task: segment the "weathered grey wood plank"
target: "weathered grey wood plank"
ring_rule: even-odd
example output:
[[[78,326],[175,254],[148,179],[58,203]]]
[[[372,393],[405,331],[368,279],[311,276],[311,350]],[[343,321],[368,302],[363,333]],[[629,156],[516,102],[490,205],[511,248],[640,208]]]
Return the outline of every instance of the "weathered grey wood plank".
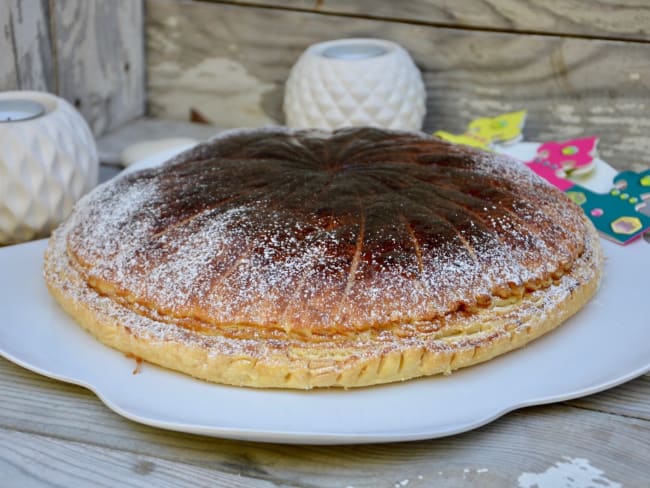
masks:
[[[111,132],[97,139],[97,144],[101,163],[118,164],[123,150],[128,146],[138,142],[168,138],[186,137],[200,141],[204,141],[212,137],[218,132],[220,128],[210,125],[171,120],[166,120],[144,117],[135,120],[117,130]]]
[[[272,61],[258,55],[265,49],[260,45],[260,52],[238,53],[240,40],[237,32],[248,24],[244,19],[231,16],[221,17],[222,7],[229,10],[229,6],[195,3],[166,1],[147,2],[147,55],[149,102],[150,114],[160,118],[174,118],[188,121],[192,110],[200,112],[206,119],[218,126],[229,127],[257,126],[278,123],[279,82],[283,82],[286,69],[280,69],[277,80],[262,80],[250,71],[256,64],[261,69]],[[235,7],[245,18],[250,9]],[[267,97],[274,106],[270,109],[264,106]],[[249,63],[242,63],[239,54],[246,56]],[[286,66],[290,59],[285,59],[282,64]],[[190,36],[187,42],[180,36]],[[259,37],[255,43],[261,44]],[[190,30],[190,23],[195,23]],[[288,56],[284,51],[281,56]]]
[[[223,127],[256,126],[284,121],[281,107],[285,80],[292,65],[307,45],[327,39],[355,36],[382,37],[396,41],[408,49],[423,72],[428,94],[425,130],[461,131],[471,119],[523,108],[530,110],[525,132],[527,140],[549,140],[589,134],[601,136],[599,148],[603,158],[620,169],[648,167],[650,116],[647,94],[650,89],[650,60],[647,44],[472,31],[291,11],[209,3],[156,0],[147,4],[148,74],[149,99],[152,115],[185,120],[190,109],[199,107],[206,118]]]
[[[12,13],[12,28],[17,70],[18,86],[23,90],[33,90],[55,92],[56,88],[54,69],[54,62],[49,21],[49,0],[11,0],[10,5]]]
[[[53,13],[56,36],[57,68],[59,79],[59,94],[74,104],[82,112],[96,136],[116,128],[142,115],[145,107],[144,79],[143,18],[143,5],[141,0],[58,0]]]
[[[243,488],[252,487],[270,487],[275,485],[264,481],[243,477],[237,474],[225,473],[206,467],[191,465],[158,458],[150,455],[103,448],[78,442],[69,442],[53,438],[8,430],[0,428],[0,473],[2,473],[2,485],[6,487],[87,486],[112,488],[117,486],[138,487],[168,487],[173,488],[182,486]]]
[[[650,422],[560,405],[536,407],[512,413],[478,430],[450,438],[402,444],[330,447],[284,446],[230,441],[165,431],[136,424],[117,416],[104,407],[94,395],[81,388],[40,377],[0,359],[0,429],[55,438],[57,446],[68,446],[70,442],[89,444],[83,449],[68,447],[85,464],[83,450],[88,450],[90,458],[101,449],[128,452],[131,460],[153,455],[158,459],[212,470],[223,475],[241,475],[246,478],[265,481],[274,486],[370,487],[389,486],[408,480],[408,486],[518,486],[518,479],[525,473],[542,473],[559,463],[571,466],[581,459],[585,459],[592,471],[601,470],[606,480],[629,486],[643,486],[648,477],[647,456],[650,451]],[[67,464],[75,458],[66,455],[60,462]]]
[[[396,2],[389,0],[315,0],[216,0],[225,3],[251,4],[357,16],[470,28],[545,33],[573,36],[582,36],[650,40],[650,4],[633,0],[603,0],[596,2],[589,0],[574,0],[570,2],[559,0],[468,0],[450,2],[443,0],[410,0],[406,2]]]
[[[567,404],[592,410],[605,412],[628,416],[641,419],[650,420],[650,375],[644,375],[637,379],[610,390],[594,395],[569,401]]]
[[[10,3],[5,2],[0,2],[0,89],[1,91],[18,89],[18,82],[12,29]]]

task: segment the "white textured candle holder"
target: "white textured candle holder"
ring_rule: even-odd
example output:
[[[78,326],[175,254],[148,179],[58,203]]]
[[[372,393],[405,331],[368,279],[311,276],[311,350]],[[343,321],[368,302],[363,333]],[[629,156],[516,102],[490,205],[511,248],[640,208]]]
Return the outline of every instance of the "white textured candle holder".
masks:
[[[96,146],[90,129],[79,113],[65,100],[44,92],[15,91],[0,93],[0,245],[12,244],[48,235],[68,214],[77,200],[98,183],[98,158]]]
[[[370,126],[393,129],[421,130],[426,108],[426,94],[421,75],[408,53],[396,43],[378,39],[342,39],[311,45],[301,56],[293,67],[286,83],[284,103],[284,109],[287,126],[295,128],[319,128],[331,130],[349,126]]]

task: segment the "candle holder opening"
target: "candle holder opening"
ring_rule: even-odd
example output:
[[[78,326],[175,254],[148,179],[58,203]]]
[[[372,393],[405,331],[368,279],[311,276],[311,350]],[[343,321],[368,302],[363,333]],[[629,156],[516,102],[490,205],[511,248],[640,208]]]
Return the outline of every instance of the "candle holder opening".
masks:
[[[44,105],[36,101],[24,99],[10,99],[8,100],[0,100],[0,123],[14,122],[30,120],[42,116],[47,111]]]
[[[357,60],[377,57],[385,54],[389,51],[384,46],[369,42],[345,42],[347,43],[336,44],[328,47],[322,51],[322,56],[333,59],[348,60]]]

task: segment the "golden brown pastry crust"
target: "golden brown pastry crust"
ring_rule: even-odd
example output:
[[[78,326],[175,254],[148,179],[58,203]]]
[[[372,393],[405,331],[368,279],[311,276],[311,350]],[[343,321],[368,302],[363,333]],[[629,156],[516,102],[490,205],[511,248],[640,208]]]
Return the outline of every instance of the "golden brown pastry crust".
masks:
[[[507,160],[416,135],[363,129],[334,133],[338,145],[329,146],[325,134],[252,131],[230,135],[182,156],[164,169],[145,172],[102,187],[80,203],[72,217],[53,234],[45,259],[45,278],[52,293],[68,313],[105,344],[157,364],[207,380],[234,385],[297,388],[371,385],[440,373],[475,364],[521,346],[559,325],[586,303],[598,287],[602,257],[597,235],[588,219],[565,196]],[[365,171],[361,184],[376,188],[360,195],[358,186],[345,187],[355,174],[344,175],[335,195],[356,191],[356,199],[323,199],[296,211],[306,179],[294,178],[293,195],[285,188],[276,199],[290,202],[284,207],[272,199],[255,206],[255,212],[242,211],[264,193],[248,199],[223,193],[222,187],[206,187],[211,180],[225,186],[235,178],[252,180],[245,193],[279,177],[275,172],[260,179],[259,171],[243,172],[240,161],[253,161],[253,170],[290,160],[279,174],[290,179],[306,167],[318,188],[315,172]],[[435,217],[420,208],[421,189],[411,190],[416,183],[398,174],[410,171],[441,193]],[[300,215],[291,222],[273,220],[268,206],[277,216]],[[319,168],[324,149],[329,151],[330,166]],[[343,146],[346,152],[336,155],[331,150]],[[431,178],[426,173],[432,165],[436,170]],[[329,187],[339,185],[330,175]]]

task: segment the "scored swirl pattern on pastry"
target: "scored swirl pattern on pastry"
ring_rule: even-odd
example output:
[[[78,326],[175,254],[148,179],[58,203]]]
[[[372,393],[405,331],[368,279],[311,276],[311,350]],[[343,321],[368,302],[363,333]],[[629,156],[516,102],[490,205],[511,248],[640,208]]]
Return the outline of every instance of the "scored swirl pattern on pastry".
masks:
[[[274,129],[232,132],[189,151],[161,167],[130,174],[103,185],[80,202],[70,220],[54,235],[52,248],[64,248],[66,273],[78,275],[93,293],[142,318],[193,334],[197,342],[232,341],[239,356],[249,354],[262,364],[260,351],[275,347],[275,363],[292,355],[348,365],[361,358],[395,349],[397,342],[414,340],[409,347],[452,350],[448,343],[453,338],[472,344],[471,332],[500,335],[488,330],[513,311],[505,308],[527,300],[538,304],[543,291],[566,296],[581,285],[575,269],[598,261],[589,225],[578,206],[524,167],[503,157],[453,145],[425,135],[369,129],[343,129],[333,133]],[[249,378],[242,380],[208,377],[217,381],[265,386]],[[498,309],[492,323],[476,317]],[[505,327],[509,330],[526,322],[515,317]],[[297,386],[320,386],[322,382],[303,379]],[[309,357],[315,344],[323,349]],[[347,384],[339,377],[330,384]]]
[[[540,286],[559,274],[583,250],[574,230],[583,224],[578,216],[561,226],[555,222],[566,204],[521,170],[520,178],[496,174],[443,143],[406,134],[383,142],[383,131],[339,131],[330,140],[319,134],[270,133],[265,137],[241,135],[226,143],[204,146],[168,167],[126,177],[101,191],[90,215],[80,220],[69,240],[70,249],[93,286],[103,293],[136,301],[165,315],[201,322],[201,327],[240,324],[309,332],[343,332],[383,326],[388,322],[426,321],[464,307],[488,303],[492,296],[506,297]],[[128,205],[139,194],[151,195],[143,205]],[[482,171],[480,182],[472,180]]]

